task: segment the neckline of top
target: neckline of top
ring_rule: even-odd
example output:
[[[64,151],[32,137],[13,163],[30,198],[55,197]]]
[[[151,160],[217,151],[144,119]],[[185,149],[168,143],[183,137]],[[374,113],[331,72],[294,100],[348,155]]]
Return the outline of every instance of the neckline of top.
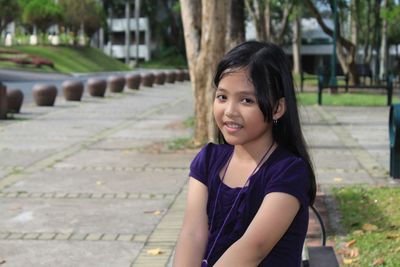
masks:
[[[220,166],[218,171],[217,174],[217,178],[220,183],[225,187],[231,190],[237,191],[242,189],[247,190],[248,187],[253,177],[258,174],[261,170],[262,169],[266,167],[269,162],[273,159],[276,153],[280,148],[279,144],[278,143],[275,149],[274,149],[265,161],[259,166],[258,170],[249,176],[249,184],[248,184],[243,187],[232,187],[226,184],[221,178],[221,177],[220,173],[223,167],[226,166],[228,160],[233,152],[233,146],[229,144],[230,149],[230,153],[229,153],[225,156],[221,166]]]

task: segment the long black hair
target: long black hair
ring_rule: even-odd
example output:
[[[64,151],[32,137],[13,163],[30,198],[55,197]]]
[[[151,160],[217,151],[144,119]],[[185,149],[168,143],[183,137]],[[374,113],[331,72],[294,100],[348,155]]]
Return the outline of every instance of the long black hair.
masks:
[[[219,63],[214,78],[214,86],[217,88],[221,79],[226,72],[242,69],[246,69],[255,88],[257,101],[266,121],[272,123],[272,116],[279,99],[284,98],[286,103],[286,112],[272,128],[274,141],[305,161],[308,166],[310,174],[310,181],[311,187],[309,193],[311,203],[314,203],[316,192],[316,183],[314,171],[301,128],[293,80],[290,65],[284,52],[281,48],[274,44],[266,42],[249,41],[241,44],[229,51]],[[221,132],[219,132],[219,138],[220,142],[225,142]]]

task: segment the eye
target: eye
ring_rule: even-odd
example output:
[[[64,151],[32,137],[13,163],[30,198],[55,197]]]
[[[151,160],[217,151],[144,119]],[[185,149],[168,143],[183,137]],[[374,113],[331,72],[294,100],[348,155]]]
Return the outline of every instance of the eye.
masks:
[[[243,98],[241,102],[245,104],[252,104],[256,102],[252,99],[250,98]]]
[[[217,94],[216,96],[216,100],[217,99],[220,101],[225,101],[227,99],[225,95],[221,94]]]

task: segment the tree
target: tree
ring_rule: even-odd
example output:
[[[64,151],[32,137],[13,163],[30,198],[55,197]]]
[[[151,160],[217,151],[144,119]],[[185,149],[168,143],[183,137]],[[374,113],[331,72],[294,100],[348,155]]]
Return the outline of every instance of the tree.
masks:
[[[244,0],[230,0],[228,4],[229,11],[227,15],[227,28],[226,41],[227,49],[230,49],[234,47],[245,40],[245,7]]]
[[[216,133],[215,123],[213,119],[211,106],[214,95],[214,90],[212,85],[213,71],[225,52],[225,37],[227,17],[227,0],[180,0],[186,48],[186,52],[195,99],[195,122],[194,144],[199,145],[209,140],[215,141]]]
[[[270,0],[245,0],[247,11],[248,9],[249,14],[253,21],[256,28],[256,32],[257,40],[267,40],[275,43],[278,45],[283,45],[284,41],[285,34],[287,33],[289,18],[295,5],[297,1],[293,0],[278,1]]]
[[[385,13],[388,19],[388,44],[391,45],[396,45],[400,44],[400,26],[399,28],[400,22],[400,4],[398,3],[396,4],[392,3],[390,8]],[[396,48],[397,57],[399,57],[398,45]]]
[[[100,28],[104,19],[104,15],[102,7],[98,4],[96,0],[59,0],[59,3],[62,9],[65,19],[64,24],[68,27],[76,34],[80,29],[85,32],[90,39],[96,31]]]
[[[0,34],[1,34],[7,25],[11,22],[17,17],[19,17],[20,11],[20,6],[17,0],[0,0]]]
[[[62,12],[60,6],[56,4],[53,0],[30,0],[24,8],[22,16],[22,22],[32,25],[36,25],[42,33],[46,33],[47,29],[52,25],[60,22],[63,17]]]
[[[357,71],[355,59],[357,47],[357,45],[350,40],[345,37],[342,32],[341,22],[338,18],[336,26],[337,31],[336,40],[336,54],[344,73],[348,73],[350,83],[355,84],[359,84],[359,77]],[[318,23],[322,29],[325,33],[333,38],[334,30],[326,25],[320,12],[316,7],[312,0],[305,0],[305,4],[316,19]],[[330,5],[333,13],[333,0],[329,0]],[[341,2],[342,6],[346,3]],[[337,17],[344,17],[342,12],[342,16]]]
[[[145,5],[143,5],[143,14],[149,18],[150,26],[152,30],[152,38],[157,44],[157,48],[155,52],[156,56],[169,58],[167,57],[171,54],[178,54],[184,56],[185,54],[185,47],[181,14],[181,8],[179,0],[147,0]]]
[[[292,23],[292,30],[293,34],[292,39],[293,63],[293,72],[296,74],[300,74],[302,71],[301,50],[301,40],[302,36],[301,31],[301,9],[299,6],[295,8],[294,17]]]

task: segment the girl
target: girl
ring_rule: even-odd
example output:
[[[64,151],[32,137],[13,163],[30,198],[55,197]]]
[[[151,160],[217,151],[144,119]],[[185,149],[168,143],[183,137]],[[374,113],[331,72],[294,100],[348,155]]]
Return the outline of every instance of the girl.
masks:
[[[243,43],[227,53],[218,66],[214,79],[216,89],[213,110],[215,120],[220,131],[220,145],[210,143],[202,148],[191,164],[187,204],[183,225],[176,249],[174,267],[210,266],[243,267],[249,266],[288,267],[301,266],[301,255],[308,224],[308,206],[314,201],[316,190],[315,177],[300,126],[291,71],[284,52],[274,44],[253,41]]]

